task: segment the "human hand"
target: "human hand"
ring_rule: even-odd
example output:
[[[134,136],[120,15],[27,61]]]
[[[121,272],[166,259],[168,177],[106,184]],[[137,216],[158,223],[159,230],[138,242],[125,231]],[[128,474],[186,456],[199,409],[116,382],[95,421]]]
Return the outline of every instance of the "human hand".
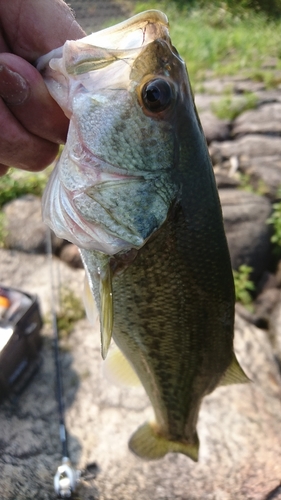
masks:
[[[68,120],[48,92],[42,77],[32,64],[36,61],[38,57],[63,44],[68,39],[77,39],[86,35],[75,20],[69,7],[61,0],[0,0],[0,17],[1,21],[0,38],[0,175],[4,174],[10,166],[35,171],[41,170],[53,161],[58,151],[59,144],[65,142],[68,126]]]

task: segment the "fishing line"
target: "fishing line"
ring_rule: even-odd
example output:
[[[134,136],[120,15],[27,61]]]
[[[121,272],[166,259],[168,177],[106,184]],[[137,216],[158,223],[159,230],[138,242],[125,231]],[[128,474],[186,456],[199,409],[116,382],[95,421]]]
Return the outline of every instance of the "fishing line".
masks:
[[[56,304],[60,305],[59,294],[60,286],[59,270],[57,273],[57,282],[55,287],[53,259],[52,247],[51,230],[47,227],[46,229],[47,251],[50,273],[50,281],[51,309],[53,333],[53,346],[56,380],[56,393],[58,406],[59,420],[59,434],[62,447],[62,463],[58,466],[57,471],[54,477],[54,488],[58,498],[71,498],[72,494],[75,490],[81,474],[81,472],[73,468],[69,458],[68,445],[68,439],[65,418],[65,414],[64,397],[62,375],[59,345],[59,331],[57,321]]]

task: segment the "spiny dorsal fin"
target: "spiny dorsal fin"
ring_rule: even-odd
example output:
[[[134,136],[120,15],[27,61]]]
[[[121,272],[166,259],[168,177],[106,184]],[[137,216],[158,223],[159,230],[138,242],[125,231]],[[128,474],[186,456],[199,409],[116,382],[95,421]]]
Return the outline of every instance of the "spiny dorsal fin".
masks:
[[[108,353],[107,357],[103,364],[103,371],[105,376],[109,381],[115,385],[122,386],[137,386],[141,385],[139,378],[123,353],[116,347]]]
[[[146,423],[138,428],[129,440],[129,447],[135,454],[143,459],[150,460],[159,459],[163,457],[169,452],[185,454],[193,460],[198,461],[199,440],[197,434],[194,435],[194,443],[190,444],[176,441],[171,441],[155,432],[153,425],[149,423]]]
[[[90,323],[95,326],[96,323],[98,318],[98,309],[91,290],[90,287],[89,282],[86,275],[85,276],[84,281],[83,302],[85,309],[87,317]]]
[[[112,281],[112,274],[109,262],[100,270],[100,285],[99,289],[100,297],[100,320],[101,326],[101,351],[103,359],[106,358],[110,343],[112,335],[113,325],[113,304]]]
[[[219,384],[220,386],[234,384],[246,383],[250,382],[250,380],[244,372],[239,364],[235,355],[234,353],[232,362],[225,373],[224,374]]]

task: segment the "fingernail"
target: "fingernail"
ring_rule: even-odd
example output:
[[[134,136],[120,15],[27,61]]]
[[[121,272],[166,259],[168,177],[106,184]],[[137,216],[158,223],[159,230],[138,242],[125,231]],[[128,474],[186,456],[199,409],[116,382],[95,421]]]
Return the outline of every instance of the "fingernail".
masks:
[[[0,64],[0,97],[9,105],[20,105],[24,103],[28,97],[30,92],[30,87],[26,80],[19,74],[13,71],[6,66]]]

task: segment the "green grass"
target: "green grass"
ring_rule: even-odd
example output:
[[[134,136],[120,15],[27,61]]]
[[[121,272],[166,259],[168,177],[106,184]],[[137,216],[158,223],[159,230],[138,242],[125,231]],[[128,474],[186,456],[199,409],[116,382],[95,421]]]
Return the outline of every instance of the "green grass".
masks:
[[[4,204],[9,202],[21,196],[28,194],[33,194],[39,196],[41,196],[45,187],[49,177],[50,169],[46,169],[44,172],[36,173],[29,172],[17,170],[11,168],[5,176],[0,177],[0,210]]]
[[[5,239],[7,235],[7,232],[5,220],[5,216],[4,212],[0,210],[0,248],[5,248]]]
[[[243,112],[247,110],[256,108],[258,103],[258,99],[256,95],[250,92],[246,92],[238,98],[236,96],[235,100],[232,95],[226,95],[221,98],[218,102],[212,104],[212,110],[218,118],[223,119],[233,120]]]
[[[256,180],[252,178],[250,174],[241,172],[238,172],[239,180],[239,188],[243,190],[263,196],[268,194],[270,190],[266,183],[261,179]]]
[[[268,224],[272,225],[272,227],[273,233],[271,237],[271,241],[274,245],[275,253],[279,255],[281,254],[281,201],[279,201],[273,204],[273,211],[270,217],[267,221]],[[278,191],[278,197],[281,198],[281,186]]]
[[[253,300],[251,293],[255,290],[254,283],[250,280],[250,276],[253,270],[252,268],[246,265],[241,265],[238,270],[233,270],[233,274],[235,287],[236,299],[237,301],[242,303],[247,308],[251,309],[251,304]]]
[[[5,248],[5,238],[7,234],[4,211],[2,209],[5,204],[14,200],[15,199],[25,195],[30,194],[41,196],[47,183],[52,167],[49,167],[42,172],[38,173],[29,172],[11,168],[9,170],[4,176],[0,176],[0,248]]]
[[[60,291],[60,305],[59,312],[57,312],[57,325],[60,338],[67,338],[72,331],[77,321],[85,317],[85,310],[83,305],[80,299],[74,294],[72,290],[62,287]]]
[[[173,1],[160,0],[136,3],[136,13],[151,8],[156,8],[165,12],[169,18],[171,38],[181,56],[185,59],[192,83],[199,82],[208,76],[210,72],[214,75],[233,75],[239,73],[245,76],[262,80],[268,85],[274,85],[279,82],[271,68],[263,69],[263,65],[273,58],[277,61],[274,69],[281,69],[281,20],[275,19],[268,19],[265,14],[245,10],[231,11],[223,2],[219,8],[217,3],[210,2],[203,8],[196,7]]]

